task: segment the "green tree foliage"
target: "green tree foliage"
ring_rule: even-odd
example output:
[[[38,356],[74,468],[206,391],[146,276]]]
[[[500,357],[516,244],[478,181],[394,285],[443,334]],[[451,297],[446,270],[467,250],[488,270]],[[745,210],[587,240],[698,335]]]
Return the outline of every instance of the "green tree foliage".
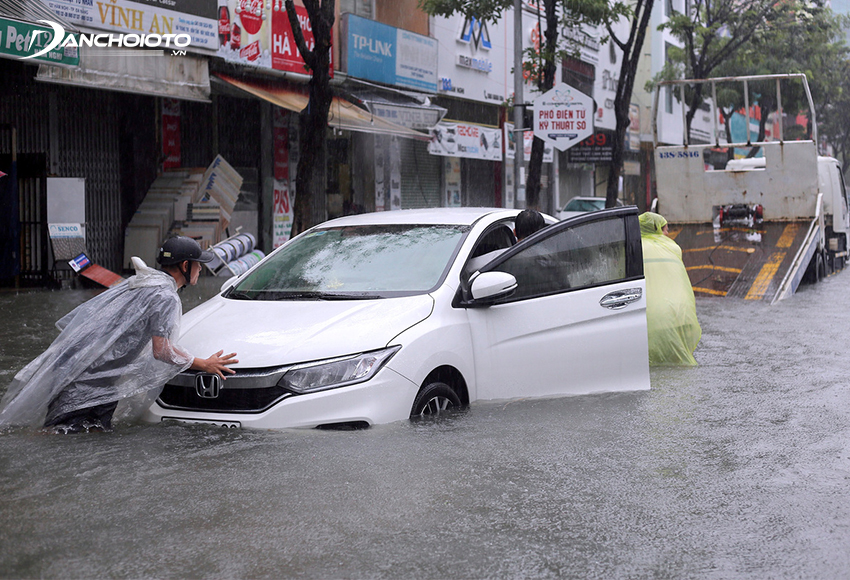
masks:
[[[835,43],[839,21],[827,7],[802,0],[720,0],[697,0],[686,14],[674,14],[660,29],[668,29],[684,46],[670,49],[664,70],[654,80],[685,78],[701,79],[729,76],[805,72],[815,93],[827,95],[831,89],[828,79],[832,74],[821,67],[838,56]],[[706,98],[703,92],[707,85],[697,85],[685,92],[687,105],[686,122],[689,130],[695,114]],[[764,108],[771,108],[769,91],[761,91]],[[799,105],[801,94],[787,103]],[[825,74],[811,74],[822,70]]]
[[[850,60],[844,59],[834,64],[833,72],[838,80],[835,86],[832,98],[820,111],[819,124],[828,141],[835,149],[837,158],[842,162],[842,167],[845,177],[850,169]]]
[[[560,27],[579,28],[586,25],[604,25],[607,29],[611,39],[624,53],[615,103],[615,112],[617,123],[613,145],[614,153],[614,162],[609,176],[606,206],[613,207],[616,201],[620,167],[622,163],[625,133],[629,123],[628,112],[640,53],[654,0],[609,1],[605,0],[543,0],[542,20],[546,22],[539,51],[526,51],[524,69],[533,73],[532,77],[538,89],[543,93],[554,86],[558,60],[571,52],[558,45]],[[493,22],[514,5],[512,0],[421,0],[420,5],[429,14],[447,17],[458,13]],[[534,138],[526,188],[526,203],[528,207],[538,208],[544,147],[542,140]],[[629,37],[623,39],[617,38],[611,26],[622,18],[630,19]]]
[[[304,38],[295,10],[293,0],[285,0],[285,5],[296,45],[311,75],[308,86],[309,94],[308,107],[299,114],[300,154],[297,169],[293,223],[291,236],[294,236],[325,219],[326,198],[325,193],[326,171],[326,135],[330,105],[334,96],[330,83],[330,53],[335,12],[335,0],[302,0],[310,21],[314,39],[314,48],[310,50]]]
[[[848,50],[843,41],[843,30],[848,24],[848,18],[834,14],[827,6],[799,1],[776,4],[767,13],[763,25],[755,28],[746,41],[732,47],[732,37],[714,37],[703,31],[709,52],[714,52],[714,58],[702,57],[688,47],[699,43],[692,42],[682,49],[675,48],[670,51],[665,69],[658,78],[715,78],[769,74],[802,73],[806,75],[811,92],[821,136],[825,136],[844,160],[849,139],[847,121],[850,110],[850,66],[848,62]],[[746,102],[740,85],[718,85],[717,104],[724,120],[727,140],[732,141],[730,122],[732,113],[743,108],[745,103],[760,106],[759,140],[764,139],[769,115],[778,109],[775,82],[749,82],[749,94]],[[800,82],[782,82],[782,110],[787,118],[802,114],[813,120],[806,96]],[[689,127],[697,108],[708,96],[690,88],[684,92],[689,108],[686,118]],[[800,131],[793,127],[786,127],[782,138],[811,138],[811,124]],[[676,16],[678,22],[667,27],[677,31],[701,30],[696,24],[689,30],[681,21],[685,16]],[[717,9],[714,24],[727,32],[734,23],[726,25],[717,20],[722,11]],[[705,61],[712,63],[712,68],[694,69],[693,63]],[[735,50],[721,53],[720,46]],[[755,155],[759,149],[753,148],[749,155]],[[736,13],[729,16],[734,20]]]

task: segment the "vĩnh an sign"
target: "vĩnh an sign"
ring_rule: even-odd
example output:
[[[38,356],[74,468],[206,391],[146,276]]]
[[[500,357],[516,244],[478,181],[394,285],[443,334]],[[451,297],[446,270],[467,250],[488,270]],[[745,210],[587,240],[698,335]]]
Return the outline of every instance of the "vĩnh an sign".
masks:
[[[593,133],[593,122],[594,106],[593,99],[587,95],[564,83],[560,83],[542,95],[534,99],[534,122],[533,127],[535,136],[551,144],[560,151],[564,151],[584,140]]]
[[[217,50],[219,44],[218,39],[216,17],[216,2],[212,0],[41,0],[50,10],[70,23],[92,29],[112,31],[129,35],[161,36],[178,35],[187,38],[186,46],[213,51]],[[155,47],[150,44],[142,42],[139,46]]]
[[[55,34],[53,28],[47,24],[43,26],[4,18],[0,18],[0,56],[20,60],[30,60],[65,66],[79,66],[80,60],[78,46],[59,46],[40,55],[51,43]],[[74,35],[78,41],[80,35]]]

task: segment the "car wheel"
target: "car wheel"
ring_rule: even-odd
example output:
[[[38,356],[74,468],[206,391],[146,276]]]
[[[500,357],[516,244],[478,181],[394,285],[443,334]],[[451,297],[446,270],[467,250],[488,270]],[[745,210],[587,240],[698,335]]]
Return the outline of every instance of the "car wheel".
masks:
[[[411,417],[439,415],[452,408],[460,406],[460,400],[456,392],[445,383],[437,382],[432,382],[421,388],[414,401],[411,413]]]

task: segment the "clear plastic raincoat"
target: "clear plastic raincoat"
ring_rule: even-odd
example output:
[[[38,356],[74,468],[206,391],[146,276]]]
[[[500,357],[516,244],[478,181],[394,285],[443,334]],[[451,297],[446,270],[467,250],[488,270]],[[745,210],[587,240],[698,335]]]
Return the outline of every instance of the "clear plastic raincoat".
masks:
[[[194,357],[172,342],[178,334],[182,308],[174,279],[166,273],[147,267],[139,258],[133,258],[136,275],[79,306],[56,323],[61,332],[48,349],[25,367],[15,376],[0,404],[0,426],[23,426],[40,427],[45,420],[74,411],[117,401],[159,388],[175,375],[191,366]],[[158,348],[155,354],[153,337],[162,337],[157,342]],[[53,399],[57,400],[48,411],[48,407]]]
[[[668,364],[697,366],[693,354],[701,337],[701,331],[696,314],[695,299],[689,278],[683,263],[681,249],[673,240],[663,234],[662,229],[667,222],[661,215],[649,211],[639,216],[647,294],[647,319],[649,354],[649,364],[654,365]]]

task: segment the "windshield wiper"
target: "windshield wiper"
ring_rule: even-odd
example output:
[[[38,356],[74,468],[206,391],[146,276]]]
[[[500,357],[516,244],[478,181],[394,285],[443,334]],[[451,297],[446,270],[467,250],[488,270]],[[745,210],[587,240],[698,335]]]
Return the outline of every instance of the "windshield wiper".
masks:
[[[257,297],[251,295],[244,291],[236,291],[232,289],[225,294],[225,298],[231,298],[241,300],[253,300]]]
[[[347,300],[378,299],[382,296],[362,293],[333,293],[314,291],[294,292],[276,291],[264,292],[256,299],[265,300]]]
[[[380,299],[382,296],[372,294],[360,293],[349,293],[345,294],[339,293],[321,293],[320,299],[327,300],[352,300],[375,299]]]
[[[334,293],[315,291],[253,291],[251,292],[231,290],[224,297],[242,300],[272,301],[293,300],[356,300],[379,299],[384,297],[378,295],[363,293]]]

